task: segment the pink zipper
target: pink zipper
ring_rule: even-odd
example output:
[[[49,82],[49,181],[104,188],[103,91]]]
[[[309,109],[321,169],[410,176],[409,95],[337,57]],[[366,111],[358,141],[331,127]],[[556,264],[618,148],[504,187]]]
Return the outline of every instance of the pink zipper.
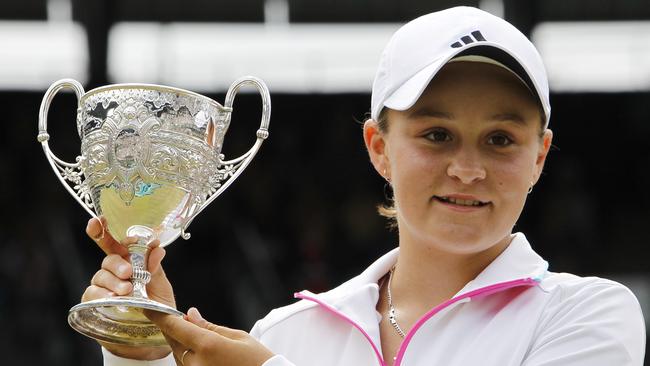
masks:
[[[428,320],[436,314],[447,307],[461,300],[468,298],[476,298],[486,296],[515,287],[524,286],[533,286],[537,284],[538,280],[530,278],[525,278],[491,285],[471,291],[442,303],[432,309],[416,322],[401,344],[393,366],[400,366],[408,345],[419,328]],[[361,332],[371,345],[381,366],[387,366],[380,351],[366,331],[358,324],[350,318],[333,307],[314,297],[299,293],[295,293],[293,297],[314,302],[321,306],[328,311],[336,315],[352,325]]]

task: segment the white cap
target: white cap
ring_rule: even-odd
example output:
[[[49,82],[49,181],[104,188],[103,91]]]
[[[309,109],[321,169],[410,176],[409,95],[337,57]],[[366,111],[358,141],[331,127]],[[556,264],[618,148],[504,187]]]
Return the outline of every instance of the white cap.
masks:
[[[539,100],[544,112],[547,127],[550,119],[549,87],[546,72],[541,58],[536,49],[526,36],[505,20],[478,9],[470,7],[455,7],[419,17],[401,27],[392,37],[383,51],[373,85],[371,105],[371,118],[377,120],[383,106],[396,110],[406,110],[413,106],[438,71],[452,59],[469,61],[488,62],[501,66],[514,73],[531,91]]]

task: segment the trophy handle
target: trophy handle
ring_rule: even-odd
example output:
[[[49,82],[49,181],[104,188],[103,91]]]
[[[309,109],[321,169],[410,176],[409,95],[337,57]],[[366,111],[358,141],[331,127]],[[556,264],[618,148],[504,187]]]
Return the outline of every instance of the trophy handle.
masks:
[[[269,135],[268,129],[270,121],[271,106],[270,95],[269,91],[265,83],[260,79],[252,76],[244,76],[234,81],[229,88],[226,95],[224,107],[225,111],[226,126],[228,126],[230,121],[233,103],[236,95],[241,88],[246,85],[253,85],[259,92],[262,99],[262,113],[260,126],[256,133],[256,140],[251,149],[235,159],[229,160],[223,160],[224,156],[220,154],[218,160],[219,165],[217,169],[218,182],[214,189],[215,189],[187,220],[182,229],[181,235],[185,239],[189,239],[191,235],[185,231],[196,216],[229,187],[248,165],[256,154],[264,141]]]
[[[58,158],[51,150],[48,143],[50,136],[47,131],[47,118],[50,105],[56,94],[63,89],[71,89],[75,92],[78,102],[85,92],[82,85],[74,79],[62,79],[55,82],[49,87],[44,96],[40,107],[39,116],[39,131],[37,139],[42,145],[46,157],[57,177],[66,189],[81,205],[92,217],[98,217],[93,210],[94,206],[87,186],[85,182],[80,164],[81,156],[76,156],[76,163],[68,163]],[[66,180],[73,184],[72,188],[66,181]],[[77,110],[79,113],[79,105]]]

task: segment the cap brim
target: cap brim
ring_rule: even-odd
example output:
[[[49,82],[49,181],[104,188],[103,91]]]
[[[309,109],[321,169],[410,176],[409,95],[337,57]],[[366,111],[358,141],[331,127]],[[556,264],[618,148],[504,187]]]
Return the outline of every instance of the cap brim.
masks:
[[[414,105],[433,78],[444,65],[448,63],[449,60],[455,56],[455,52],[437,60],[427,66],[418,72],[403,84],[384,101],[384,106],[396,110],[403,111],[408,109]]]
[[[545,102],[541,100],[538,87],[520,61],[507,51],[495,44],[486,44],[486,41],[481,43],[458,49],[453,49],[446,55],[436,60],[418,72],[403,84],[384,101],[384,106],[396,110],[404,111],[412,107],[416,102],[434,77],[442,67],[455,57],[466,55],[474,55],[483,56],[496,61],[504,65],[522,79],[543,107],[548,125],[548,116],[550,111],[546,111]]]

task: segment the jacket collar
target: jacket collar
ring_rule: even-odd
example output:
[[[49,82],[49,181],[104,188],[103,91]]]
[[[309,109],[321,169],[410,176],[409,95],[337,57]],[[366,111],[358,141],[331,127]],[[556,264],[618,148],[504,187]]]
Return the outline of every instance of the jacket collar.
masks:
[[[548,263],[533,250],[523,233],[515,233],[513,239],[507,248],[473,280],[469,282],[457,293],[455,297],[483,287],[514,280],[528,278],[541,281],[548,269]],[[307,291],[302,292],[313,296],[341,311],[346,312],[352,309],[358,309],[359,301],[375,306],[379,296],[378,281],[396,264],[399,253],[399,248],[395,248],[378,259],[359,275],[353,278],[335,289],[321,294],[315,295]]]
[[[316,295],[308,291],[304,291],[294,296],[312,301],[310,306],[314,306],[318,303],[341,316],[360,329],[372,344],[377,357],[381,358],[379,323],[382,317],[376,310],[376,305],[379,298],[379,289],[378,282],[390,269],[397,261],[399,249],[395,248],[377,260],[358,276],[330,291]],[[510,281],[524,279],[533,279],[539,282],[547,272],[548,263],[535,253],[522,233],[517,233],[507,248],[473,280],[469,282],[456,294],[454,298],[478,289]]]
[[[538,282],[545,276],[548,268],[548,263],[534,251],[523,233],[516,233],[510,245],[473,280],[467,283],[455,296],[458,296],[474,290],[496,284],[521,279],[532,279]]]

